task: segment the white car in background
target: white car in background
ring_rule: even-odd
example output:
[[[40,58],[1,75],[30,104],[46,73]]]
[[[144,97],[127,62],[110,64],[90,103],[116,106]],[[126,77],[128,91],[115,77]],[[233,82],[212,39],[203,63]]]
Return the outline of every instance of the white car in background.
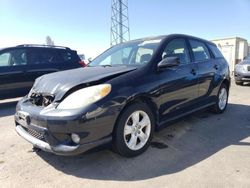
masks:
[[[234,74],[235,82],[238,85],[243,85],[245,81],[250,83],[250,55],[248,55],[248,56],[244,58],[244,60],[240,62],[240,63],[235,66]]]

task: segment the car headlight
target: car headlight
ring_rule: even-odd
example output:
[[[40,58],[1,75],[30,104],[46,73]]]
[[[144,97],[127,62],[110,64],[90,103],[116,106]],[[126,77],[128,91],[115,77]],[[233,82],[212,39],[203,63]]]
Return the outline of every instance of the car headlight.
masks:
[[[109,94],[111,90],[111,85],[109,84],[102,84],[98,85],[92,86],[85,88],[81,89],[74,92],[65,98],[57,107],[57,109],[76,109],[84,107],[97,101],[103,98]]]
[[[236,65],[236,67],[235,67],[237,72],[244,72],[244,66],[240,65]]]

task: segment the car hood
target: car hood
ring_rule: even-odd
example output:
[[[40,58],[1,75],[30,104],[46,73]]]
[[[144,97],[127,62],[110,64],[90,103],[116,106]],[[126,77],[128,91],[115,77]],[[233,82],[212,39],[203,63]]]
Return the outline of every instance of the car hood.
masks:
[[[115,67],[103,67],[99,66],[97,67],[88,67],[75,69],[64,71],[54,73],[45,75],[38,78],[35,83],[32,89],[35,93],[51,94],[55,96],[55,100],[60,100],[65,94],[68,91],[74,87],[81,85],[85,87],[89,84],[93,83],[93,82],[97,84],[108,80],[125,73],[132,71],[136,69],[136,67],[119,66]]]
[[[250,61],[248,60],[244,60],[238,64],[236,64],[235,69],[235,71],[239,71],[239,68],[242,68],[244,68],[240,70],[242,71],[243,69],[244,72],[248,70],[248,68],[246,67],[250,66]]]

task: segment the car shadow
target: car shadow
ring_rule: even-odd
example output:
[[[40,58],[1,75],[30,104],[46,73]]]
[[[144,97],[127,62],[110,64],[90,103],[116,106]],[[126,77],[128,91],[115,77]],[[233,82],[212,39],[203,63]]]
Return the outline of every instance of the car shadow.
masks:
[[[18,100],[13,100],[15,101],[5,102],[1,102],[0,105],[0,117],[2,117],[14,115],[15,111],[16,103],[17,105]]]
[[[211,157],[216,153],[232,145],[239,145],[249,147],[250,143],[243,140],[250,136],[250,115],[249,117],[250,106],[235,104],[229,104],[226,112],[220,115],[216,115],[206,111],[197,112],[178,121],[163,129],[159,132],[156,132],[151,146],[146,152],[139,156],[134,158],[125,158],[118,155],[109,150],[104,149],[100,151],[90,152],[78,156],[68,157],[58,156],[41,151],[37,152],[40,157],[55,168],[61,172],[81,178],[104,180],[123,181],[130,181],[143,180],[169,174],[172,174],[183,170]]]

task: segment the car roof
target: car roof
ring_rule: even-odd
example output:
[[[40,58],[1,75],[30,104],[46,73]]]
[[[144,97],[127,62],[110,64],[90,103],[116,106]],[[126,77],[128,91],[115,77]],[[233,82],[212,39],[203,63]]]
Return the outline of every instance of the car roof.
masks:
[[[65,50],[69,50],[74,51],[70,49],[70,48],[62,46],[57,46],[45,45],[29,44],[23,44],[21,45],[14,46],[12,47],[8,47],[0,49],[0,51],[5,50],[17,49],[30,48],[46,49],[52,49]]]
[[[216,45],[213,42],[200,38],[193,36],[185,34],[171,34],[167,35],[162,35],[149,37],[141,38],[133,40],[127,42],[125,43],[134,42],[141,42],[147,40],[166,40],[173,37],[181,37],[193,39],[201,41],[208,43],[212,45]]]

